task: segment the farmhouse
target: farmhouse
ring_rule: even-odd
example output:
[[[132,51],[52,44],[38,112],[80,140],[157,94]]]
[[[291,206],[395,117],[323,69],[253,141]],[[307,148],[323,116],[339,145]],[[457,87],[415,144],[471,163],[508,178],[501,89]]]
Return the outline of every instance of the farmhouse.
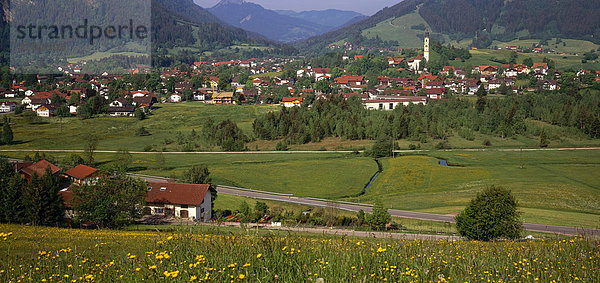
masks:
[[[281,103],[284,107],[288,108],[292,107],[301,106],[303,102],[303,97],[283,97],[281,101]]]
[[[210,220],[212,216],[211,205],[211,198],[210,185],[206,184],[165,183],[158,183],[150,182],[146,199],[147,206],[149,207],[152,215],[161,215],[178,217],[201,221],[206,221]]]
[[[2,102],[2,104],[0,104],[0,113],[3,113],[10,112],[14,111],[17,105],[17,103],[15,102]]]
[[[232,104],[233,102],[234,93],[232,92],[222,92],[220,93],[214,93],[213,96],[213,103],[218,104]]]
[[[132,106],[127,106],[125,107],[108,107],[107,111],[110,116],[116,117],[123,116],[127,117],[135,115],[134,114],[135,108]]]
[[[423,105],[427,104],[427,97],[419,96],[405,96],[403,97],[399,96],[395,98],[388,98],[390,99],[382,98],[384,99],[378,97],[377,99],[367,100],[363,101],[365,107],[369,110],[392,110],[396,108],[401,105],[403,106],[407,106],[411,104],[419,104]]]
[[[54,103],[51,104],[46,104],[41,106],[36,109],[37,116],[42,117],[50,117],[54,116],[60,104]]]
[[[85,165],[78,165],[65,172],[64,176],[65,175],[74,183],[80,185],[87,185],[95,183],[98,180],[99,170]]]
[[[33,163],[17,163],[15,168],[18,173],[29,183],[34,174],[39,177],[46,175],[46,169],[50,167],[50,172],[53,176],[58,177],[59,173],[60,173],[61,169],[55,165],[45,160],[43,160]]]

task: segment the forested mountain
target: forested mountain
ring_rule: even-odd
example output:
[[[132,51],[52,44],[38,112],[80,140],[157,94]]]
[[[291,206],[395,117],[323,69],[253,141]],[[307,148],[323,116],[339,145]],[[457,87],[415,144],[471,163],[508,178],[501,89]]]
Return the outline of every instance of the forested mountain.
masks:
[[[283,15],[271,10],[266,9],[259,5],[239,0],[224,0],[208,10],[213,14],[223,21],[234,26],[242,28],[249,31],[261,34],[272,40],[283,42],[290,42],[304,39],[326,32],[332,28],[294,17]]]
[[[152,0],[152,37],[153,51],[157,57],[168,54],[170,49],[177,47],[188,47],[196,53],[188,56],[190,60],[197,59],[199,52],[214,51],[236,45],[243,44],[254,46],[268,47],[269,54],[281,54],[286,55],[296,52],[292,47],[275,43],[258,34],[246,31],[223,22],[203,8],[197,5],[191,0]],[[9,27],[7,23],[8,7],[8,0],[0,0],[0,55],[0,65],[8,64],[8,53],[10,49]],[[57,17],[62,19],[67,18],[70,13],[81,14],[89,13],[96,14],[88,7],[74,5],[68,7]],[[259,57],[263,55],[264,50],[254,49],[248,49],[249,56]],[[69,50],[79,50],[76,44],[86,44],[86,41],[72,41],[73,47]],[[127,11],[125,7],[112,12],[117,14]],[[173,61],[160,60],[162,65],[168,64]],[[94,0],[90,0],[89,6],[94,6]],[[103,47],[99,43],[98,48]],[[95,50],[102,52],[107,50]]]
[[[479,47],[488,47],[494,40],[507,41],[518,39],[546,39],[554,37],[589,40],[598,43],[600,39],[600,0],[562,0],[558,1],[536,0],[515,0],[509,1],[495,0],[406,0],[394,6],[385,8],[366,20],[351,25],[344,28],[311,38],[298,44],[299,49],[317,51],[336,41],[348,40],[355,44],[363,44],[370,41],[363,32],[385,22],[393,23],[394,19],[398,19],[409,14],[414,13],[425,24],[411,27],[417,32],[424,33],[425,29],[429,29],[435,34],[440,35],[439,39],[448,38],[453,40],[474,39],[473,44]],[[398,33],[403,33],[402,29],[398,28]]]
[[[277,13],[288,16],[301,19],[327,27],[332,29],[345,26],[348,22],[353,21],[363,20],[369,17],[364,15],[357,12],[351,11],[347,11],[332,9],[326,10],[317,10],[297,12],[289,10],[276,10]]]
[[[7,19],[8,9],[7,10],[9,0],[0,0],[0,56],[0,65],[2,65],[4,59],[2,53],[9,52],[9,27],[7,23]]]
[[[239,28],[232,27],[221,21],[206,10],[197,5],[191,0],[153,0],[152,5],[152,13],[153,43],[158,47],[192,46],[197,47],[204,51],[217,49],[240,43],[263,44],[267,45],[271,43],[260,35],[249,33]]]

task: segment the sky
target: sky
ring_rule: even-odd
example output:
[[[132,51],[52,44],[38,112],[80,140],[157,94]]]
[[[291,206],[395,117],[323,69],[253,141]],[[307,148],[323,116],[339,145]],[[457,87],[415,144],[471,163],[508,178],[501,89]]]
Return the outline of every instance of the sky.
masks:
[[[400,0],[245,0],[248,2],[252,2],[260,5],[268,9],[277,10],[292,10],[296,11],[319,10],[334,9],[355,11],[369,16],[374,14],[385,7],[390,7],[402,1]],[[199,5],[205,8],[209,8],[217,4],[221,0],[193,0]]]

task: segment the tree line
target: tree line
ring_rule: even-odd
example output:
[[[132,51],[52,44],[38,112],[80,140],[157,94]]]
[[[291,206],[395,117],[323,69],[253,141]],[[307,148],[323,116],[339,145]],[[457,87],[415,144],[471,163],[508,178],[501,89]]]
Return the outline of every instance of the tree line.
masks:
[[[503,99],[489,99],[482,94],[476,102],[462,98],[453,98],[446,101],[431,101],[426,105],[412,105],[405,107],[399,107],[390,112],[366,110],[358,97],[352,97],[347,100],[338,95],[314,101],[311,109],[305,106],[290,109],[284,108],[278,112],[271,112],[257,118],[253,124],[253,131],[257,138],[268,140],[284,139],[288,144],[302,144],[321,141],[324,137],[336,137],[353,140],[364,139],[375,140],[384,136],[400,139],[408,139],[424,143],[431,139],[445,140],[455,133],[468,140],[473,140],[475,132],[505,138],[517,135],[529,134],[539,136],[542,128],[526,121],[535,120],[581,132],[592,138],[600,138],[600,94],[595,92],[573,95],[557,92],[552,93],[536,93],[525,96],[508,96]]]

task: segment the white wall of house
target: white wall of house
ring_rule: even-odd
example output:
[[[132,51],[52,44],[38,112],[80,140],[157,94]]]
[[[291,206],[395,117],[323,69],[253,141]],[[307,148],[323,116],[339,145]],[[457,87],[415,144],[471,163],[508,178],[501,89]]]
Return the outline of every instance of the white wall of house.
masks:
[[[209,190],[206,194],[202,204],[196,210],[196,219],[198,219],[198,221],[204,221],[204,222],[208,221],[212,218],[211,203],[211,193]]]
[[[189,205],[169,204],[150,204],[146,205],[150,208],[152,215],[165,215],[166,210],[168,209],[173,211],[175,217],[181,217],[181,211],[188,211],[188,219],[206,222],[212,218],[211,203],[211,196],[210,192],[207,192],[204,199],[202,204],[199,206]]]

